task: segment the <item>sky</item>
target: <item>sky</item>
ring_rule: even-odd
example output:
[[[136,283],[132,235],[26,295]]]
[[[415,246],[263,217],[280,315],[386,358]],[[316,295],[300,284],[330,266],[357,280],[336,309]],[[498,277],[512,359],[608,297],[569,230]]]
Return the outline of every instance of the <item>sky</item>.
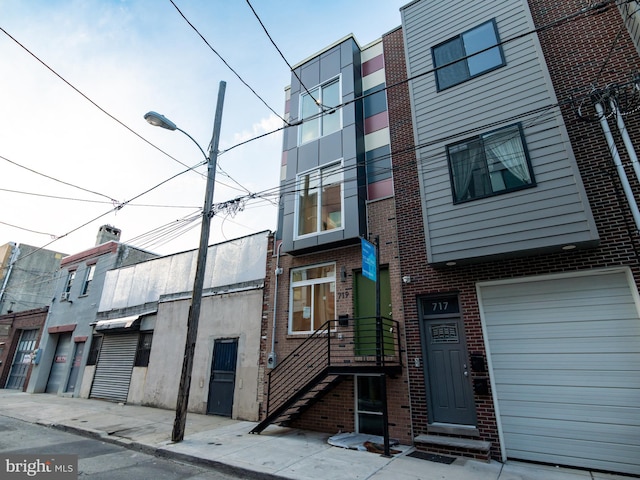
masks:
[[[400,10],[407,0],[175,0],[54,0],[0,0],[0,246],[12,241],[71,255],[94,247],[99,226],[108,224],[121,230],[121,241],[164,255],[198,248],[207,167],[191,168],[206,161],[198,146],[183,133],[151,126],[142,118],[148,110],[163,114],[183,130],[208,154],[220,81],[226,82],[220,134],[214,205],[241,198],[239,210],[220,209],[211,221],[210,245],[277,227],[277,207],[282,138],[281,131],[250,140],[283,127],[285,88],[292,79],[289,68],[351,33],[363,47],[401,24]],[[281,53],[273,45],[250,7],[254,9]]]

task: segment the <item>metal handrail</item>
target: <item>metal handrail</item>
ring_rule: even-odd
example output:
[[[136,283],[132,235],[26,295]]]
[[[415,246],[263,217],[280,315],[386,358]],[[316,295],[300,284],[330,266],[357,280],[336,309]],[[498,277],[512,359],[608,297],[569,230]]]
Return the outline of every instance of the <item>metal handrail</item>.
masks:
[[[364,367],[381,369],[387,366],[401,366],[401,358],[399,322],[385,317],[362,317],[349,319],[335,319],[327,321],[317,330],[310,335],[272,370],[268,374],[266,415],[283,405],[322,373],[331,369]]]

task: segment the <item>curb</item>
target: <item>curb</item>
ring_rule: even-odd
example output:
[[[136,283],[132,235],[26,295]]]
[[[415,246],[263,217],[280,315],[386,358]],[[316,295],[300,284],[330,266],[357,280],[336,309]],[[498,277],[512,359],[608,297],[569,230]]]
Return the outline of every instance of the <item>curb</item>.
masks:
[[[282,480],[288,478],[268,473],[265,473],[238,466],[226,464],[216,460],[206,459],[185,453],[175,452],[163,447],[156,447],[120,437],[110,435],[106,432],[92,429],[76,427],[77,426],[41,421],[31,422],[31,423],[58,430],[117,445],[125,448],[161,458],[174,460],[195,465],[205,466],[214,469],[219,472],[236,476],[240,478],[254,480]]]

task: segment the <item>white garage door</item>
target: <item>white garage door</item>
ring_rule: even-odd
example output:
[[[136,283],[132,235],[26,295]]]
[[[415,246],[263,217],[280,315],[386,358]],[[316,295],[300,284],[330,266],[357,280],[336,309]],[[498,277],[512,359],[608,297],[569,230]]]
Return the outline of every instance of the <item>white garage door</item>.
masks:
[[[503,443],[503,452],[508,458],[529,460],[635,474],[640,474],[640,320],[626,270],[570,277],[564,276],[506,283],[494,282],[477,285],[498,413]]]

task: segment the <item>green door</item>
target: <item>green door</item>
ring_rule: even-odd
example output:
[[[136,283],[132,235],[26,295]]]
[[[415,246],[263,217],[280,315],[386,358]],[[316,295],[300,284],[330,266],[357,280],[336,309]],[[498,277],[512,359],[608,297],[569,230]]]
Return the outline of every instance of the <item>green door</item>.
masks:
[[[355,322],[356,355],[371,356],[376,355],[376,284],[358,272],[355,276],[355,315],[358,320]],[[380,268],[380,313],[383,320],[384,351],[386,355],[394,355],[394,334],[387,319],[392,319],[392,310],[389,268]]]

